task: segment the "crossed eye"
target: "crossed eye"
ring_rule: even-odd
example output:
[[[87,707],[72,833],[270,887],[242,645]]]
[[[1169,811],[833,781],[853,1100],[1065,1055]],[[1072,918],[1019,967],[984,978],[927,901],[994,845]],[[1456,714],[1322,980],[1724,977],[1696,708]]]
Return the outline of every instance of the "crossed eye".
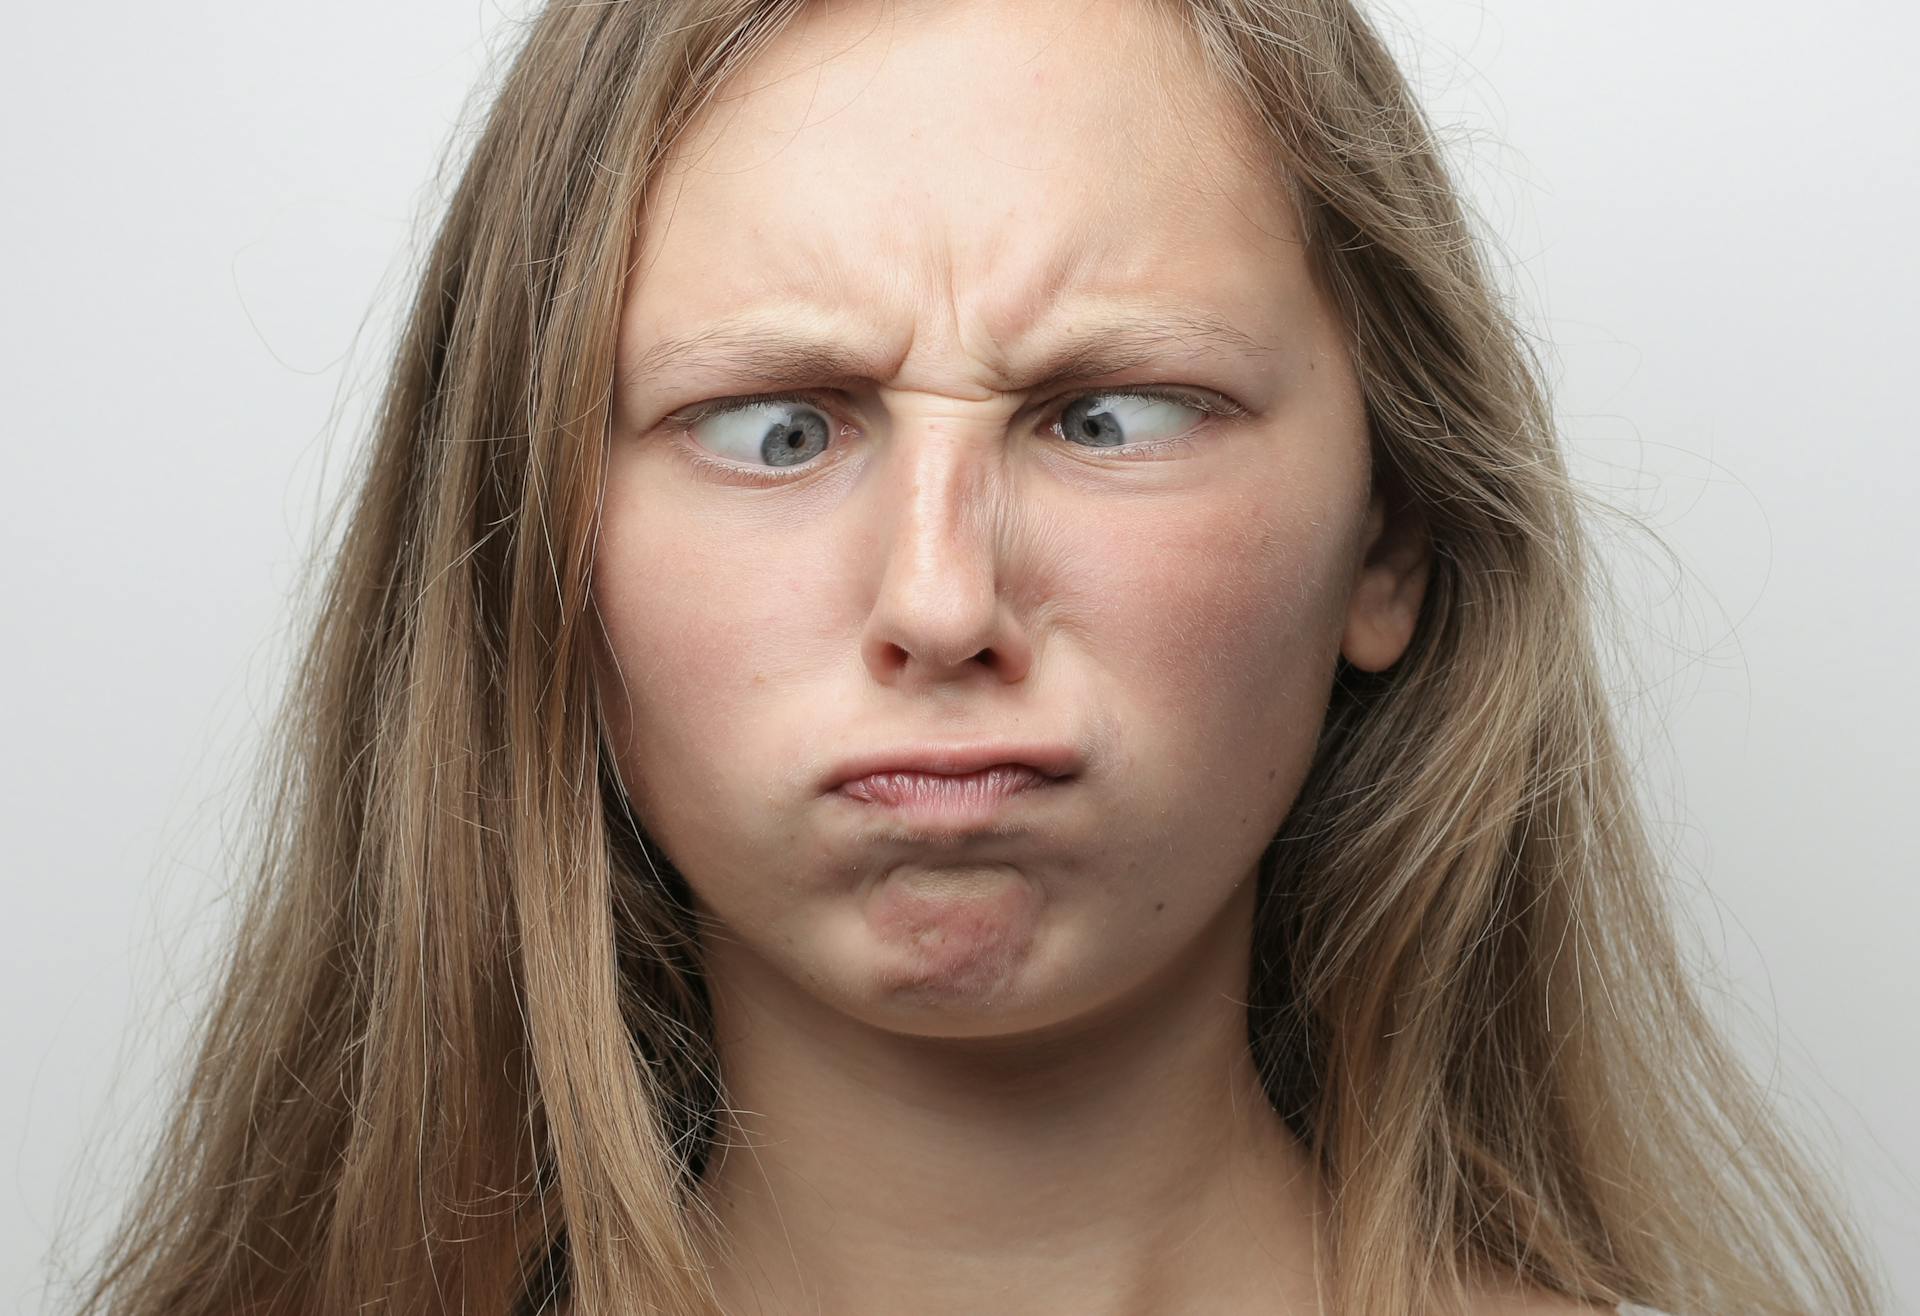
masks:
[[[713,405],[685,424],[701,445],[721,456],[750,465],[793,467],[812,461],[830,447],[837,422],[819,406],[802,398],[770,398]],[[1159,391],[1100,391],[1077,396],[1062,409],[1055,426],[1065,441],[1087,447],[1113,448],[1149,445],[1178,436],[1193,428],[1196,421],[1181,416],[1203,416],[1219,409],[1202,405],[1200,399]]]

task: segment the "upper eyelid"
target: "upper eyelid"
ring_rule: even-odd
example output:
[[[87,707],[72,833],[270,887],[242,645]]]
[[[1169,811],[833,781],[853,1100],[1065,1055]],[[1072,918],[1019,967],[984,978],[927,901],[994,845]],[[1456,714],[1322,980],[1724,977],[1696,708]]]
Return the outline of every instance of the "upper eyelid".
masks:
[[[820,394],[807,391],[740,395],[713,399],[692,404],[669,414],[662,422],[675,428],[685,428],[711,415],[758,405],[797,404],[818,406]]]
[[[1130,396],[1183,402],[1211,415],[1238,416],[1248,414],[1248,409],[1233,400],[1213,391],[1172,385],[1115,385],[1105,387],[1083,388],[1063,394],[1041,405],[1038,415],[1051,416],[1075,401],[1090,397],[1113,396]],[[821,405],[820,399],[828,395],[824,391],[800,390],[724,397],[693,404],[672,413],[662,422],[676,429],[685,429],[712,415],[758,405],[815,405],[838,416],[839,408]]]

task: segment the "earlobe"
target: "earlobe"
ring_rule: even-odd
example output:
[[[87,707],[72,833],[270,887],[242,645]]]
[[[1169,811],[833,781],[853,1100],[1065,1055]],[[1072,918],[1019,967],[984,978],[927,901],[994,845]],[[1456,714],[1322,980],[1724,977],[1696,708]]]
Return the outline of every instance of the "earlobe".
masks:
[[[1362,551],[1350,596],[1341,646],[1342,656],[1355,667],[1372,672],[1384,671],[1397,663],[1411,643],[1425,591],[1431,560],[1430,536],[1426,520],[1414,500],[1376,490],[1369,506]]]

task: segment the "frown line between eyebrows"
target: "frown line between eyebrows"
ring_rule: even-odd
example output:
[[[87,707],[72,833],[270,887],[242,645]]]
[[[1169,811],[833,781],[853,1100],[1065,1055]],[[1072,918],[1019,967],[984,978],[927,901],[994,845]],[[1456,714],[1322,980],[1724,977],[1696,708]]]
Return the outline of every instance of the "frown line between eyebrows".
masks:
[[[663,338],[650,345],[620,376],[622,387],[633,388],[648,380],[673,375],[692,378],[739,379],[786,383],[883,382],[881,362],[828,335],[793,328],[790,316],[776,320],[751,315],[730,317],[688,334]],[[1068,336],[1033,367],[998,380],[1004,391],[1093,380],[1145,365],[1173,353],[1188,357],[1213,353],[1258,357],[1274,350],[1217,313],[1189,310],[1158,310],[1068,331]]]

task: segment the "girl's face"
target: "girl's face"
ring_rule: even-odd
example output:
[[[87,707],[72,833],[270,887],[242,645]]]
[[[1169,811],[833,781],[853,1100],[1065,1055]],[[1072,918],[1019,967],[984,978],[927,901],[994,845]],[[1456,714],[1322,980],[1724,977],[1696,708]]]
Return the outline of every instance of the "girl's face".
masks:
[[[1252,871],[1307,772],[1340,653],[1370,669],[1394,662],[1410,636],[1422,578],[1418,550],[1370,492],[1366,417],[1339,321],[1318,290],[1280,188],[1234,145],[1251,139],[1178,34],[1125,2],[1063,8],[991,0],[910,11],[895,3],[814,6],[741,73],[675,153],[654,194],[621,322],[614,432],[593,589],[608,640],[600,675],[618,764],[642,822],[687,878],[734,970],[893,1032],[954,1036],[1022,1033],[1086,1017],[1188,963],[1250,910]],[[836,790],[838,777],[962,747],[1067,774],[1040,782],[1006,769],[969,780],[914,776]]]

